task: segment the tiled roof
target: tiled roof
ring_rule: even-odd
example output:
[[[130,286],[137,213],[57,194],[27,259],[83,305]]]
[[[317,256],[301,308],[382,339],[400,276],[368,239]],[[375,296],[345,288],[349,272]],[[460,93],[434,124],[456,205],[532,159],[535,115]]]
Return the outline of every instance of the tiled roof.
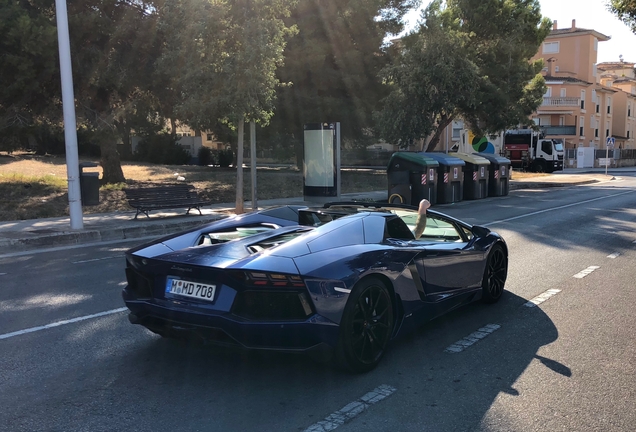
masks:
[[[548,38],[555,36],[565,35],[572,34],[580,34],[589,33],[594,35],[601,41],[606,41],[610,39],[610,37],[603,34],[597,31],[592,29],[574,28],[566,28],[562,29],[551,30]]]
[[[636,65],[635,63],[627,62],[603,62],[597,64],[597,68],[600,70],[621,69],[632,68]]]
[[[560,81],[570,83],[580,84],[587,85],[591,85],[592,83],[572,77],[568,77],[550,76],[546,75],[544,77],[546,81]]]
[[[626,77],[622,77],[618,79],[616,79],[612,82],[617,83],[635,82],[636,82],[636,79],[634,78]]]
[[[594,89],[597,91],[613,93],[616,93],[621,90],[617,89],[615,89],[604,85],[598,84],[596,88]]]

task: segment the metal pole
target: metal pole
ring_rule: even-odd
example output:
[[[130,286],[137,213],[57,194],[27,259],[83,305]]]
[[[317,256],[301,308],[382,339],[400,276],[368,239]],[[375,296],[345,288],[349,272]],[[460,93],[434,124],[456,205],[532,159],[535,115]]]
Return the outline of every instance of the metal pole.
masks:
[[[448,154],[449,139],[448,134],[448,125],[444,132],[445,138],[445,153]],[[452,123],[451,124],[452,126]]]
[[[252,208],[254,211],[258,209],[257,196],[257,182],[256,159],[256,132],[255,121],[250,121],[250,137],[251,141],[250,145],[251,163],[251,182],[252,188],[251,192]]]
[[[243,161],[244,139],[244,117],[240,117],[238,125],[238,133],[237,156],[237,175],[236,196],[235,213],[240,214],[244,213],[243,188]]]
[[[609,138],[608,138],[606,143],[605,144],[605,175],[607,175],[607,167],[609,164]]]
[[[335,135],[336,141],[336,170],[337,174],[336,193],[337,198],[340,199],[341,197],[341,133],[340,122],[336,122],[335,126],[336,130],[335,129],[336,137]]]
[[[65,142],[70,220],[70,229],[83,229],[83,221],[80,184],[75,111],[70,46],[66,0],[55,0],[60,64],[64,125]]]

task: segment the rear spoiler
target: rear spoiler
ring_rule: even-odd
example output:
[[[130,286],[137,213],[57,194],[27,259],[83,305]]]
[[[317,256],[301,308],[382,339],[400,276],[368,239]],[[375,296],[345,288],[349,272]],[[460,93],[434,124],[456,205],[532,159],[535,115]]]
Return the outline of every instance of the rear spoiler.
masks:
[[[373,202],[359,201],[340,201],[338,202],[330,202],[324,204],[323,208],[326,209],[341,207],[354,207],[374,209],[397,210],[399,209],[417,211],[419,207],[407,204],[395,204],[387,202],[381,202],[377,201]],[[430,208],[429,208],[426,213],[442,216],[442,214]],[[448,214],[443,216],[448,217]]]
[[[418,207],[406,204],[396,204],[385,202],[381,202],[351,201],[342,201],[338,202],[333,202],[325,203],[323,207],[325,209],[338,206],[345,207],[353,207],[376,208],[384,208],[388,209],[392,208],[401,209],[418,210]]]

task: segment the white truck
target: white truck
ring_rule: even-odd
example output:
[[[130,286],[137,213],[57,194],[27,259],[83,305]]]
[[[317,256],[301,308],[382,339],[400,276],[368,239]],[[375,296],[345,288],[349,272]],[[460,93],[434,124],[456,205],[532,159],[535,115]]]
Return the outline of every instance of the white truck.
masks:
[[[511,167],[536,172],[551,172],[563,169],[564,153],[564,148],[562,140],[545,138],[543,133],[535,131],[531,129],[516,129],[512,130],[507,130],[504,135],[503,146],[503,156],[511,160]]]

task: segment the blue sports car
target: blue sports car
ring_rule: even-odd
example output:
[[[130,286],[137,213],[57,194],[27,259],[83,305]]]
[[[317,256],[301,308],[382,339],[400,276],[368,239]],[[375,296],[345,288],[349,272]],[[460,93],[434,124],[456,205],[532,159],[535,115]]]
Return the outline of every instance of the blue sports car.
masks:
[[[303,352],[329,352],[340,366],[355,372],[369,371],[378,364],[391,340],[444,313],[478,299],[491,303],[502,297],[507,274],[508,249],[501,236],[483,227],[470,225],[433,210],[428,210],[426,227],[422,236],[416,240],[413,231],[418,214],[415,207],[384,203],[355,203],[328,203],[322,208],[284,206],[227,218],[129,250],[126,254],[128,284],[122,293],[131,321],[165,337],[189,338],[246,348]]]

